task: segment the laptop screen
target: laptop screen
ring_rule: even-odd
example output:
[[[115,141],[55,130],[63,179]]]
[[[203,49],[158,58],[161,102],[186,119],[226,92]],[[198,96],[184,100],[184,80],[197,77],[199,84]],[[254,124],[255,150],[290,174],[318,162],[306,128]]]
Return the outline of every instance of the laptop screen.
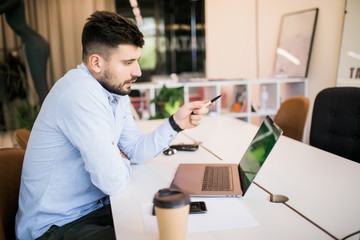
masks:
[[[282,133],[282,131],[273,121],[269,116],[266,116],[258,131],[252,141],[242,158],[239,164],[239,169],[240,177],[242,185],[243,193],[244,194],[252,182],[267,157]]]

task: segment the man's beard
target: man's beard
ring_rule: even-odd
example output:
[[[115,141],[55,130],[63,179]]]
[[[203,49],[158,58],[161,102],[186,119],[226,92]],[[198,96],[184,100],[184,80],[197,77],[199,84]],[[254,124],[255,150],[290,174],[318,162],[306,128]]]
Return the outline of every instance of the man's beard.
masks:
[[[109,71],[105,70],[104,74],[100,80],[100,84],[108,91],[115,94],[123,96],[128,95],[131,91],[131,87],[128,87],[124,88],[125,84],[135,81],[136,81],[137,78],[135,77],[129,80],[127,80],[119,84],[118,86],[112,85],[110,83],[113,78],[112,77],[109,73]]]

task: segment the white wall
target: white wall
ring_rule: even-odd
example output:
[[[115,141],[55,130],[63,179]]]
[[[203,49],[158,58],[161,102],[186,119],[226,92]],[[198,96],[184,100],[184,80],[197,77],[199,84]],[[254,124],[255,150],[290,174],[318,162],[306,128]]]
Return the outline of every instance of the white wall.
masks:
[[[255,17],[255,1],[247,0],[205,0],[205,7],[206,59],[206,74],[209,78],[220,79],[251,79],[256,78],[256,60]]]
[[[225,0],[221,1],[213,0],[206,0],[206,39],[207,45],[206,54],[206,73],[209,78],[225,78],[229,77],[234,78],[254,78],[258,72],[258,78],[268,78],[271,74],[274,65],[275,53],[281,18],[282,14],[313,8],[319,8],[318,17],[308,76],[309,82],[308,96],[311,103],[305,132],[305,136],[309,136],[313,103],[318,92],[325,88],[335,86],[341,40],[343,22],[345,6],[345,0],[250,0]],[[246,21],[247,17],[258,15],[257,21]],[[258,40],[258,50],[254,49],[256,45],[256,31]],[[227,17],[230,12],[235,16]],[[219,52],[219,48],[225,50]],[[235,38],[241,39],[236,42]],[[256,53],[258,57],[256,64]],[[236,45],[237,42],[243,45]]]

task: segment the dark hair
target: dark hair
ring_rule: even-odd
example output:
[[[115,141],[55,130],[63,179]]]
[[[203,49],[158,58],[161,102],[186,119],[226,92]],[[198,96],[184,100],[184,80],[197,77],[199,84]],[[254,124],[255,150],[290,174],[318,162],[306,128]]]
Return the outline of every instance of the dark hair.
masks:
[[[144,44],[143,35],[138,28],[132,21],[125,18],[116,13],[112,12],[104,11],[95,11],[87,20],[87,22],[84,26],[82,34],[83,60],[87,59],[89,57],[94,53],[98,54],[105,59],[108,59],[109,53],[110,48],[117,48],[119,44],[130,45],[134,45],[141,48]]]

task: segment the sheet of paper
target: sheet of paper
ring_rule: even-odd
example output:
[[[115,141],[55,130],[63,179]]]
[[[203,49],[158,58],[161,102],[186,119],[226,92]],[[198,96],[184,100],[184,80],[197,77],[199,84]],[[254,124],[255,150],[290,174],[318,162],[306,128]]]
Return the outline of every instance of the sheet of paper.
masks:
[[[250,227],[258,225],[257,221],[243,205],[239,199],[231,198],[196,198],[191,201],[204,201],[206,204],[208,212],[205,214],[190,214],[188,219],[187,233],[196,232],[215,231],[220,230],[246,227]],[[154,234],[158,234],[158,228],[156,218],[157,217],[152,215],[152,203],[146,203],[141,206],[142,210],[144,229],[144,235]]]

